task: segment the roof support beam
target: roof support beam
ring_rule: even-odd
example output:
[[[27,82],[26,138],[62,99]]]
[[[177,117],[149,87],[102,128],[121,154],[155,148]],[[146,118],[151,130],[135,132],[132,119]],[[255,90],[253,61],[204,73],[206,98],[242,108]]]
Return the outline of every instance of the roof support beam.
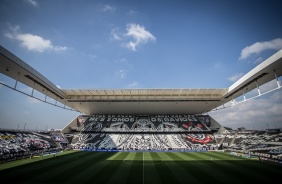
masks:
[[[273,71],[274,73],[277,84],[277,87],[280,88],[280,86],[281,88],[280,83],[275,70]]]
[[[46,88],[45,98],[45,102],[46,102],[47,94],[48,90]]]
[[[34,92],[35,84],[35,80],[33,84],[32,92],[31,96],[33,96]]]
[[[259,96],[261,95],[261,94],[258,83],[257,84],[257,79],[255,82],[256,84]]]
[[[19,80],[19,75],[20,73],[18,71],[18,76],[16,81],[15,84],[14,88],[16,89],[18,80]]]
[[[244,91],[242,89],[244,101],[246,101],[246,97]]]

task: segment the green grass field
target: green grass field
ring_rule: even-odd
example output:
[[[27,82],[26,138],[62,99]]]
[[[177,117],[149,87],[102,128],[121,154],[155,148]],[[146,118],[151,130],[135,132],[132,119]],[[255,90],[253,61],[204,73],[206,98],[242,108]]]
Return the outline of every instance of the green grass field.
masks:
[[[16,183],[29,184],[33,184],[42,183],[47,184],[64,183],[68,184],[73,183],[81,184],[88,183],[112,183],[116,184],[125,183],[132,184],[167,183],[171,184],[180,183],[235,183],[237,184],[262,182],[269,183],[281,180],[282,172],[282,166],[280,165],[267,163],[256,160],[251,160],[244,158],[235,157],[225,153],[213,152],[118,152],[96,152],[74,151],[60,153],[55,157],[47,156],[36,158],[20,160],[2,164],[0,164],[0,173],[1,183],[7,183],[12,184]]]

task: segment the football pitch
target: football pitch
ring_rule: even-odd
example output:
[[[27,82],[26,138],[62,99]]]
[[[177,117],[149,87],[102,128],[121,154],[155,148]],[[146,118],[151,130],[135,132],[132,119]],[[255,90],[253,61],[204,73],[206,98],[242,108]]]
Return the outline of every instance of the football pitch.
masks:
[[[89,183],[108,183],[121,184],[125,183],[132,184],[150,184],[167,183],[171,184],[182,183],[234,183],[238,184],[247,183],[259,183],[263,182],[267,183],[276,182],[281,180],[282,172],[282,165],[266,163],[265,162],[232,156],[226,153],[218,152],[98,152],[76,151],[68,151],[59,153],[55,157],[51,156],[46,156],[29,159],[25,159],[6,163],[0,164],[0,171],[1,183],[5,183],[38,184],[50,184],[63,183],[67,184],[74,183],[80,184]]]

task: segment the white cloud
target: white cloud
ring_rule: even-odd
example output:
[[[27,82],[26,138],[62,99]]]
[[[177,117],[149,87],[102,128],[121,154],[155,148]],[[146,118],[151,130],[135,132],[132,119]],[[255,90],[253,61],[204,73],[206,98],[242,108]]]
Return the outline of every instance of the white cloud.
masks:
[[[123,63],[127,62],[127,59],[125,58],[123,58],[119,60],[122,64]]]
[[[94,54],[90,54],[89,56],[92,61],[94,59],[98,57]]]
[[[20,45],[29,50],[39,52],[43,52],[47,50],[62,51],[64,51],[68,49],[68,47],[62,46],[54,46],[50,40],[42,38],[42,37],[28,33],[21,33],[19,25],[14,27],[10,27],[11,32],[6,33],[4,34],[7,38],[17,40],[20,42]]]
[[[261,57],[260,57],[256,59],[255,62],[256,63],[260,63],[264,61],[265,60]]]
[[[130,14],[134,14],[137,13],[133,10],[131,10],[127,13]]]
[[[115,28],[111,30],[112,39],[115,40],[121,40],[121,38],[118,33],[118,28]]]
[[[71,49],[65,46],[52,46],[52,49],[55,51],[64,51],[69,49]]]
[[[120,58],[122,59],[114,60],[115,63],[126,63],[127,61],[127,59],[125,58]]]
[[[123,79],[126,77],[126,73],[127,71],[122,69],[118,71],[117,70],[116,74],[119,75],[120,78]]]
[[[103,8],[103,11],[115,11],[116,9],[116,7],[111,6],[107,4],[105,4]]]
[[[242,73],[237,73],[232,76],[227,79],[231,81],[234,82],[235,82],[239,79],[245,74]]]
[[[282,39],[280,38],[275,39],[270,41],[261,42],[257,42],[250,46],[245,47],[241,52],[241,55],[239,59],[245,59],[251,55],[254,54],[258,54],[266,50],[278,50],[282,49]]]
[[[133,88],[138,86],[139,84],[139,83],[135,81],[135,82],[132,83],[128,85],[129,88]]]
[[[26,47],[29,50],[31,50],[39,52],[43,52],[45,50],[53,48],[50,40],[46,40],[39,36],[30,34],[19,34],[14,37],[14,38],[20,41],[22,46]]]
[[[35,7],[38,7],[39,5],[37,1],[35,0],[24,0],[24,2],[29,3],[27,4],[31,5]]]
[[[127,24],[126,30],[127,30],[126,36],[134,38],[133,39],[133,41],[129,41],[128,43],[122,45],[125,47],[130,49],[134,51],[136,51],[136,48],[138,45],[143,43],[144,44],[148,42],[149,41],[153,41],[157,39],[148,31],[142,26],[137,24]]]
[[[225,126],[233,127],[245,127],[249,129],[255,128],[256,129],[266,129],[268,124],[270,129],[275,127],[273,126],[282,127],[282,90],[274,91],[269,97],[262,97],[245,102],[238,105],[221,110],[215,111],[209,113],[213,118],[221,124]]]

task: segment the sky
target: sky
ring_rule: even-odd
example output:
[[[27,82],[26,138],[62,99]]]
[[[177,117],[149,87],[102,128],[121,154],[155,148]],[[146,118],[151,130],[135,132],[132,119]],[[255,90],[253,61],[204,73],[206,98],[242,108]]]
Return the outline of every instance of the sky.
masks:
[[[4,47],[43,75],[61,89],[149,89],[162,88],[228,88],[241,77],[273,54],[282,49],[282,2],[274,0],[216,0],[212,1],[206,0],[124,0],[114,1],[108,0],[0,0],[0,45]],[[0,124],[1,128],[39,129],[43,130],[51,128],[62,129],[71,121],[78,116],[78,112],[62,109],[29,97],[0,85]],[[232,107],[207,113],[221,124],[233,128],[244,127],[251,129],[282,128],[282,88]],[[14,81],[0,73],[0,81],[13,87]],[[261,89],[266,91],[275,87],[277,81],[272,81]],[[19,85],[19,89],[30,93],[31,89],[23,85]],[[255,95],[256,90],[245,95],[250,98]]]

